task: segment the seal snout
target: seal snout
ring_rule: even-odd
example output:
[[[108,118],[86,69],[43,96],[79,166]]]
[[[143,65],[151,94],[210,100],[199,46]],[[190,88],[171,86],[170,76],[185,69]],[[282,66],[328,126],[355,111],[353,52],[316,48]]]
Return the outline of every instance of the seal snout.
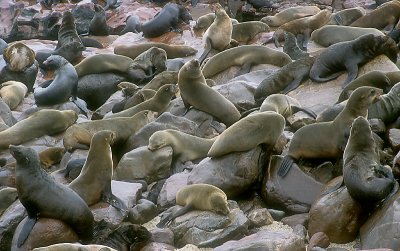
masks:
[[[197,59],[193,59],[190,61],[190,65],[194,67],[199,67],[200,65],[198,60]]]

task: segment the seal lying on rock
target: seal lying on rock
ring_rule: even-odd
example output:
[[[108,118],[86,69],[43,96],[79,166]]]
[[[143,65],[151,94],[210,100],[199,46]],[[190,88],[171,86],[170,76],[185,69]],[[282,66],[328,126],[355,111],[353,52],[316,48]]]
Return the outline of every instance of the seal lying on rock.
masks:
[[[125,19],[126,24],[124,28],[121,32],[120,35],[126,34],[128,32],[139,33],[141,30],[141,25],[139,17],[136,15],[130,15]]]
[[[387,28],[390,32],[397,23],[400,17],[400,3],[397,1],[391,1],[384,4],[378,8],[361,17],[349,25],[355,27],[375,28],[381,30]]]
[[[27,93],[28,89],[23,83],[15,81],[8,81],[6,82],[1,84],[0,87],[0,95],[4,102],[9,106],[11,110],[13,110],[22,102],[24,98]]]
[[[309,54],[298,47],[297,41],[296,37],[293,34],[289,32],[285,32],[284,34],[285,40],[283,47],[283,52],[287,54],[294,60],[301,59],[299,58],[309,57]]]
[[[291,7],[283,10],[279,12],[273,16],[268,16],[264,17],[259,21],[264,22],[270,26],[274,27],[278,27],[284,24],[293,20],[305,17],[314,15],[320,12],[320,9],[316,6],[294,6],[296,7]]]
[[[160,48],[166,51],[168,60],[169,59],[185,57],[193,55],[197,53],[196,49],[189,46],[181,45],[172,45],[164,43],[150,42],[146,42],[148,43],[144,43],[129,45],[117,45],[114,49],[114,54],[122,55],[134,59],[139,55],[152,47]]]
[[[29,67],[34,64],[35,58],[35,54],[33,50],[24,44],[20,42],[16,42],[9,45],[4,49],[3,53],[3,57],[7,65],[6,67],[10,70],[16,72],[21,72],[25,70]]]

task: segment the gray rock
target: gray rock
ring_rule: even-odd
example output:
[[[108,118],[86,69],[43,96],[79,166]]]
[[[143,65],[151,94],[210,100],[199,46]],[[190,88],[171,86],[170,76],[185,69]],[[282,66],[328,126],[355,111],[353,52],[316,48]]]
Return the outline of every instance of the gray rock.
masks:
[[[330,241],[328,236],[324,233],[322,232],[318,232],[313,235],[312,236],[309,241],[308,249],[312,249],[313,247],[317,247],[326,248],[330,245]]]
[[[272,209],[268,209],[268,210],[275,221],[280,221],[284,216],[285,218],[286,213],[283,211]]]
[[[147,146],[143,146],[135,149],[123,155],[116,168],[114,172],[114,180],[144,180],[148,183],[151,183],[155,181],[169,177],[171,174],[171,165],[173,154],[172,147],[167,146],[154,151],[150,151]]]
[[[385,132],[386,131],[386,127],[384,122],[382,120],[378,119],[370,119],[368,120],[372,131],[377,134],[381,134]]]
[[[213,250],[218,251],[229,251],[262,250],[274,250],[297,251],[304,251],[305,247],[304,240],[297,235],[296,234],[281,230],[263,229],[256,233],[245,237],[237,241],[229,241],[218,247]]]
[[[305,227],[306,228],[308,228],[309,214],[307,213],[303,213],[305,214],[297,214],[290,216],[282,218],[281,222],[286,225],[288,225],[292,227],[292,228],[296,226],[297,225],[301,225]]]
[[[26,215],[26,211],[24,207],[20,202],[21,201],[17,200],[4,212],[0,218],[0,250],[11,250],[11,247],[13,235],[18,225],[23,219]]]
[[[395,151],[399,151],[400,149],[400,129],[399,129],[394,128],[389,130],[389,142],[391,146],[391,148]]]
[[[269,209],[264,208],[262,209],[256,209],[249,212],[247,216],[250,222],[250,227],[254,227],[253,228],[257,227],[261,227],[263,226],[272,224],[274,220],[268,210]]]
[[[231,81],[226,84],[213,87],[216,90],[235,105],[235,107],[237,107],[239,111],[243,111],[245,109],[243,109],[241,104],[244,100],[245,101],[249,102],[254,107],[256,107],[256,104],[254,99],[254,95],[256,87],[255,87],[253,83],[244,81]],[[247,107],[246,107],[248,109],[253,107]]]
[[[144,199],[140,199],[137,205],[130,209],[128,215],[128,219],[131,223],[136,224],[143,224],[149,221],[158,215],[158,213],[157,206],[152,202]]]
[[[287,120],[288,124],[295,130],[297,130],[306,125],[312,124],[315,123],[315,119],[310,117],[309,115],[303,112],[298,112],[287,118]]]
[[[181,188],[186,186],[188,184],[187,182],[189,174],[188,172],[184,171],[185,172],[178,173],[171,176],[166,180],[159,194],[157,201],[157,205],[162,209],[164,209],[175,205],[175,202],[176,194]]]
[[[111,95],[105,103],[94,111],[91,118],[93,120],[95,120],[102,119],[109,111],[110,113],[114,105],[124,99],[122,92],[123,91],[117,91]]]
[[[152,242],[148,244],[141,249],[139,250],[142,251],[174,251],[175,249],[175,247],[171,245],[163,243]]]
[[[164,243],[170,245],[174,245],[174,235],[172,231],[168,228],[160,229],[161,228],[156,228],[152,230],[151,229],[152,239],[153,241],[159,243]]]
[[[246,214],[247,214],[251,211],[259,209],[263,209],[266,208],[265,202],[264,202],[259,194],[255,192],[247,194],[246,198],[243,198],[235,200],[238,204],[241,210]]]

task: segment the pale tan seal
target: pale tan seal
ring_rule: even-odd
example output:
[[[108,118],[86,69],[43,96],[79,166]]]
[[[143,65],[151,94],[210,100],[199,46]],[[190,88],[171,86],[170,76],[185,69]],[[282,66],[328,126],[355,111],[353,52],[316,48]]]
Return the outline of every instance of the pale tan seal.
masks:
[[[193,29],[199,31],[201,30],[204,31],[211,26],[215,18],[215,13],[209,13],[199,17],[196,21],[196,23]],[[232,25],[233,25],[240,23],[235,19],[231,18]]]
[[[27,93],[28,89],[26,85],[20,82],[16,81],[9,81],[2,83],[0,86],[0,95],[1,97],[4,101],[10,108],[10,110],[14,110],[23,100],[25,96]]]
[[[8,148],[12,144],[17,145],[28,141],[32,139],[38,138],[45,135],[51,135],[65,131],[68,127],[75,123],[78,117],[76,113],[71,110],[67,110],[61,111],[49,109],[43,109],[38,111],[29,117],[17,123],[11,127],[5,130],[0,132],[0,149]]]
[[[75,68],[79,78],[80,77],[90,74],[97,74],[101,73],[114,71],[118,72],[127,73],[129,68],[133,64],[133,60],[130,58],[125,56],[112,54],[97,54],[88,57],[81,61],[79,64],[75,65]]]
[[[276,141],[283,132],[285,125],[285,118],[276,112],[266,111],[252,114],[240,120],[221,133],[216,139],[208,153],[207,156],[212,157],[219,157],[234,152],[241,152],[250,150],[261,144],[265,144],[269,148],[274,146]]]
[[[195,209],[200,210],[211,211],[219,214],[228,215],[230,211],[229,210],[226,194],[220,189],[212,185],[206,184],[193,184],[182,188],[177,192],[176,197],[176,205],[182,206],[183,208],[161,220],[157,226],[162,227],[171,222],[175,218]]]
[[[34,248],[33,251],[116,251],[118,250],[102,245],[93,244],[89,245],[84,245],[77,243],[58,243],[60,244],[56,244],[45,247]]]
[[[65,148],[63,147],[50,147],[40,152],[39,155],[40,162],[42,166],[43,167],[47,169],[51,167],[51,166],[60,162],[62,158],[65,153]]]
[[[353,22],[350,26],[359,27],[371,28],[375,28],[381,30],[387,28],[390,32],[397,23],[400,17],[400,3],[397,1],[391,1],[382,5],[378,8],[372,11],[360,18]]]
[[[244,22],[237,24],[233,25],[232,32],[232,39],[233,39],[240,43],[247,43],[251,40],[258,34],[262,32],[268,32],[270,31],[270,27],[266,24],[262,22],[258,21],[247,21],[249,22]]]
[[[215,55],[207,60],[207,61],[202,67],[202,71],[205,78],[210,78],[216,74],[232,66],[241,66],[242,68],[241,72],[245,73],[250,71],[251,66],[259,64],[271,64],[277,66],[282,67],[292,62],[292,59],[285,53],[260,45],[243,45],[238,47],[228,49]]]
[[[187,110],[190,106],[215,116],[220,121],[229,126],[231,125],[240,119],[240,114],[236,107],[231,102],[218,92],[208,86],[207,86],[205,78],[200,69],[199,60],[193,59],[187,62],[180,70],[178,74],[178,84],[182,99]]]
[[[151,48],[151,47],[155,47],[160,48],[166,51],[168,59],[178,58],[190,56],[196,54],[197,50],[189,46],[183,45],[172,45],[163,43],[151,42],[146,43],[137,44],[129,45],[119,45],[114,48],[114,53],[128,57],[134,59],[143,52]]]
[[[24,44],[20,42],[15,42],[10,44],[9,44],[7,48],[4,49],[3,53],[3,57],[6,63],[7,63],[7,67],[12,71],[19,72],[23,71],[29,67],[34,64],[35,58],[35,54],[33,50]]]
[[[293,20],[317,14],[321,10],[316,6],[298,6],[294,7],[291,7],[283,10],[279,12],[273,16],[268,16],[264,17],[259,21],[264,22],[270,26],[277,27],[282,25]]]
[[[168,146],[171,146],[173,150],[173,154],[175,159],[179,158],[180,161],[184,162],[198,159],[205,158],[215,139],[208,139],[202,138],[175,130],[171,129],[154,132],[149,139],[148,149],[152,151]]]

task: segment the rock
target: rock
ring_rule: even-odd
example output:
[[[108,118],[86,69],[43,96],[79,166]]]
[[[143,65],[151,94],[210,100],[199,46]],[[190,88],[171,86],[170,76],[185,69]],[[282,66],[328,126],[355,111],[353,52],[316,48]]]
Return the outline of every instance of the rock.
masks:
[[[143,247],[140,251],[172,251],[177,250],[174,247],[174,246],[168,244],[162,243],[152,242]]]
[[[216,158],[205,158],[195,167],[189,175],[188,184],[197,184],[202,183],[214,185],[224,191],[228,197],[234,197],[240,195],[252,186],[257,180],[261,172],[260,161],[260,156],[262,153],[261,147],[256,148],[245,152],[232,153]]]
[[[315,167],[310,170],[310,174],[318,181],[325,184],[326,183],[333,179],[336,176],[335,173],[338,170],[335,170],[335,167],[332,162],[328,161],[327,161]]]
[[[308,212],[311,206],[317,198],[319,192],[323,185],[323,184],[315,180],[300,170],[298,166],[294,163],[290,171],[283,179],[277,173],[282,160],[282,156],[273,155],[270,160],[268,170],[264,178],[261,193],[264,200],[270,205],[295,213],[304,213]]]
[[[295,131],[306,125],[312,124],[316,122],[317,121],[313,118],[312,118],[307,114],[303,112],[298,112],[294,114],[287,118],[287,121],[288,123]]]
[[[280,221],[284,216],[285,218],[286,213],[283,211],[272,209],[268,209],[268,210],[275,221]]]
[[[321,232],[317,232],[310,238],[308,246],[308,250],[310,250],[314,247],[317,247],[326,248],[330,245],[330,241],[328,236],[325,233]]]
[[[176,246],[181,247],[187,244],[193,244],[199,247],[215,247],[224,243],[229,240],[242,238],[247,233],[248,225],[248,221],[246,217],[234,201],[231,201],[229,206],[230,208],[230,214],[227,216],[217,214],[207,211],[192,211],[174,219],[169,226],[174,234]],[[175,206],[179,208],[181,206]]]
[[[296,226],[297,225],[301,225],[305,227],[306,228],[308,228],[309,214],[307,213],[303,213],[305,214],[298,214],[282,218],[281,222],[286,225],[291,226],[292,228]]]
[[[398,250],[400,243],[400,232],[396,230],[399,228],[400,216],[400,192],[398,192],[385,202],[383,206],[379,208],[372,214],[361,228],[360,231],[360,235],[361,245],[362,249],[369,249],[386,248],[396,250]]]
[[[102,119],[105,115],[106,114],[111,111],[114,105],[122,100],[123,100],[124,97],[123,96],[122,91],[117,91],[111,95],[105,103],[94,111],[92,115],[91,120],[97,120]]]
[[[393,128],[389,130],[389,142],[390,144],[392,149],[397,152],[398,151],[400,150],[400,129]]]
[[[7,187],[0,189],[0,217],[6,209],[9,207],[17,200],[18,196],[17,189],[15,188],[10,187]]]
[[[248,193],[245,198],[236,199],[235,201],[237,202],[241,210],[246,214],[254,210],[267,208],[266,207],[265,203],[262,199],[260,195],[256,192],[251,192],[253,193]]]
[[[0,116],[2,120],[3,120],[6,125],[10,127],[16,123],[16,120],[13,115],[10,109],[6,103],[1,99],[0,100]]]
[[[373,132],[377,134],[382,134],[386,131],[386,127],[384,122],[382,120],[378,119],[370,119],[368,120],[372,131]]]
[[[264,208],[262,209],[256,209],[249,212],[247,216],[250,222],[250,227],[254,228],[272,224],[274,220],[268,210],[269,209]]]
[[[84,245],[77,243],[59,243],[61,244],[56,244],[45,247],[43,247],[32,249],[35,251],[48,251],[67,250],[81,250],[100,251],[116,251],[118,250],[102,245]]]
[[[23,219],[26,215],[26,211],[24,207],[20,202],[21,201],[17,200],[4,212],[0,218],[0,250],[11,250],[12,239],[15,231],[18,225]]]
[[[331,6],[333,1],[334,0],[314,0],[314,3],[318,4],[323,5]]]
[[[336,190],[329,192],[322,190],[319,198],[315,201],[310,210],[309,215],[309,236],[311,236],[318,232],[324,232],[329,238],[332,243],[347,243],[353,241],[356,237],[361,225],[365,222],[366,210],[356,201],[349,194],[346,187],[344,186]],[[333,186],[340,182],[341,183],[342,178],[337,178],[328,183],[326,187]]]
[[[178,173],[171,176],[166,180],[159,194],[157,201],[157,205],[162,209],[168,208],[175,205],[175,200],[176,194],[181,188],[186,186],[188,184],[187,182],[189,175],[190,174],[185,171],[184,172]]]
[[[36,62],[23,71],[19,72],[20,71],[12,71],[7,68],[9,67],[5,67],[1,68],[0,66],[0,84],[11,80],[20,82],[24,83],[27,87],[28,88],[28,92],[32,92],[33,90],[33,86],[36,80],[38,74],[39,68],[37,62]]]
[[[1,167],[0,170],[0,186],[12,187],[16,187],[15,178],[15,168]]]
[[[307,236],[307,229],[302,225],[299,224],[293,227],[293,232],[297,235],[301,237],[302,239],[306,240]]]
[[[237,241],[229,241],[220,246],[216,247],[213,251],[222,251],[259,250],[274,250],[297,251],[304,251],[305,247],[304,240],[299,237],[298,235],[281,230],[266,229],[266,230],[263,229],[256,233],[245,237]]]
[[[20,248],[17,248],[17,240],[23,227],[28,217],[21,221],[16,230],[13,237],[11,249],[17,251],[30,250],[34,248],[47,246],[59,243],[77,242],[79,239],[77,235],[73,229],[67,224],[62,221],[56,219],[44,218],[39,218],[35,224],[28,237],[24,243]]]
[[[142,146],[131,151],[123,155],[116,168],[114,172],[114,179],[119,180],[145,180],[148,184],[161,179],[168,178],[171,174],[171,165],[172,161],[173,153],[172,147],[168,146],[152,151],[148,150],[147,146]]]
[[[174,235],[172,231],[168,228],[160,229],[161,228],[156,228],[152,230],[151,229],[152,239],[153,241],[159,243],[164,243],[170,245],[174,245]]]
[[[143,224],[149,221],[158,215],[158,213],[157,206],[152,202],[144,199],[140,199],[137,205],[130,209],[128,215],[128,219],[131,223],[136,224]]]
[[[254,99],[254,95],[256,87],[255,83],[243,81],[231,81],[227,83],[222,85],[218,85],[212,88],[216,90],[235,105],[239,110],[240,111],[241,111],[245,110],[241,107],[241,102],[246,101],[250,103],[252,107],[246,107],[247,109],[246,110],[253,107],[257,107]]]

